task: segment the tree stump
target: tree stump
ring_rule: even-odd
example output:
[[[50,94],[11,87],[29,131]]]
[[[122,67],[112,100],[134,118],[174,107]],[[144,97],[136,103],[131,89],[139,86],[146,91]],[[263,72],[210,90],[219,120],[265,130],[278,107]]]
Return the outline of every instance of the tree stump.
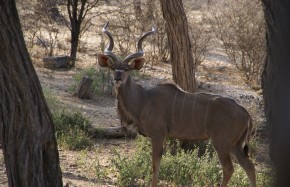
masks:
[[[55,56],[51,57],[44,57],[43,60],[44,64],[43,64],[45,68],[51,69],[68,68],[69,66],[70,61],[70,57],[68,56]]]
[[[93,96],[91,89],[91,87],[93,80],[87,76],[84,76],[78,86],[76,92],[72,95],[75,96],[76,96],[81,99],[91,99]]]

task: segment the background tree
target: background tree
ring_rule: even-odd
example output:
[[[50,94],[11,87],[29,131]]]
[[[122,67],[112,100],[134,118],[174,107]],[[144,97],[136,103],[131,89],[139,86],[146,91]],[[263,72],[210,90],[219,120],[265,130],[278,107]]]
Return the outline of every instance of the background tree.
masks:
[[[21,29],[15,1],[13,0],[0,0],[0,94],[0,135],[9,184],[9,186],[23,186],[27,187],[36,186],[51,187],[58,186],[62,186],[62,179],[56,140],[54,136],[54,126],[52,121],[52,117],[45,101],[41,88],[41,86],[31,62],[23,37]]]
[[[134,0],[133,2],[134,6],[135,16],[139,18],[142,14],[141,4],[141,0]]]
[[[166,23],[168,41],[169,45],[170,56],[170,60],[172,64],[172,73],[174,82],[180,86],[183,89],[190,92],[195,92],[196,88],[194,63],[192,52],[192,48],[189,36],[188,28],[188,24],[185,12],[183,7],[182,0],[169,1],[165,0],[160,0],[161,5],[164,19]]]
[[[20,20],[23,34],[26,41],[26,46],[29,48],[33,48],[33,54],[39,53],[44,56],[55,56],[59,51],[60,41],[59,39],[63,38],[65,33],[59,31],[62,24],[63,26],[66,21],[63,15],[61,15],[57,6],[57,1],[55,0],[51,1],[47,0],[38,0],[37,2],[33,1],[26,0],[22,0],[17,2],[18,13],[20,14]],[[41,48],[36,48],[37,45]]]
[[[212,37],[209,29],[207,29],[208,22],[205,16],[203,15],[205,14],[203,11],[201,17],[194,16],[190,16],[190,12],[189,10],[187,17],[189,25],[189,32],[191,40],[192,46],[192,51],[194,60],[195,68],[197,72],[197,68],[205,59],[206,54],[209,50],[210,40],[211,42]]]
[[[276,0],[277,1],[267,0],[263,0],[264,7],[267,26],[267,57],[262,78],[262,83],[265,106],[265,112],[270,129],[271,135],[270,155],[274,163],[274,167],[276,171],[276,186],[290,186],[289,171],[290,173],[290,141],[289,137],[290,131],[290,89],[289,85],[290,79],[290,55],[289,51],[290,47],[290,1]]]
[[[88,13],[98,2],[98,0],[93,0],[87,1],[89,0],[67,0],[67,7],[70,23],[69,28],[71,32],[71,50],[70,54],[71,60],[71,66],[74,67],[75,65],[76,58],[79,41],[79,40],[81,33],[88,29],[90,26],[89,22],[92,18],[91,16],[90,19],[86,20],[85,19]]]
[[[48,16],[55,21],[61,21],[63,20],[59,20],[61,17],[62,19],[62,17],[59,10],[57,6],[57,0],[37,0],[37,6],[35,7],[35,11],[37,12],[42,11],[46,13],[47,15],[48,13],[47,17]],[[30,3],[28,2],[26,2],[26,3]],[[31,0],[30,2],[31,3]]]
[[[265,59],[265,24],[263,12],[260,0],[229,0],[225,3],[220,3],[211,7],[211,14],[210,18],[211,26],[217,38],[221,41],[230,62],[235,65],[246,83],[253,87],[260,85],[263,66]]]

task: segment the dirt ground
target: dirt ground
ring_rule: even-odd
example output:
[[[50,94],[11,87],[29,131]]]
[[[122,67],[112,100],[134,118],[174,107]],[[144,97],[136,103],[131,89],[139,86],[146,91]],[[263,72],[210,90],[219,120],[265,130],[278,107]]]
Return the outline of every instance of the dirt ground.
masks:
[[[110,159],[114,154],[113,149],[121,149],[127,155],[134,147],[134,140],[119,139],[117,140],[97,139],[94,150],[78,151],[71,151],[59,149],[60,154],[60,158],[64,184],[68,184],[72,186],[84,187],[89,186],[116,186],[116,174],[110,173],[101,179],[97,180],[97,175],[101,173],[98,169],[98,165],[103,166],[110,172]],[[70,88],[75,82],[72,76],[80,69],[62,70],[57,70],[53,71],[37,66],[35,68],[42,86],[50,89],[55,96],[63,105],[80,110],[86,116],[90,119],[94,127],[115,127],[120,125],[115,106],[115,100],[113,96],[103,96],[97,97],[93,100],[82,100],[72,96]],[[243,84],[241,76],[239,75],[234,66],[228,63],[227,60],[221,49],[209,52],[206,59],[198,69],[196,75],[200,91],[224,95],[233,98],[246,107],[257,106],[261,103],[261,97],[257,92],[252,90]],[[171,74],[170,65],[166,64],[160,64],[146,69],[145,74],[147,75],[145,79],[137,78],[136,81],[144,87],[151,87],[159,83],[171,81]],[[0,154],[0,186],[7,187],[7,180],[5,173],[4,160],[2,154]],[[263,162],[267,159],[266,149],[262,148],[258,150],[263,154],[255,160]],[[263,117],[262,110],[257,113]]]
[[[120,122],[116,113],[115,100],[113,96],[99,96],[92,100],[82,100],[72,96],[70,89],[75,83],[73,76],[81,69],[95,65],[95,49],[78,54],[77,68],[71,69],[51,70],[43,68],[41,64],[41,60],[33,58],[33,62],[40,81],[43,88],[48,88],[63,105],[81,111],[85,116],[89,118],[94,127],[113,127],[120,126]],[[116,174],[110,171],[110,160],[114,154],[114,149],[119,149],[125,154],[130,154],[134,148],[134,140],[122,139],[113,140],[111,139],[97,139],[93,150],[77,151],[70,151],[59,148],[61,166],[63,174],[64,185],[67,184],[72,187],[107,186],[116,186]],[[235,67],[229,63],[223,49],[217,47],[208,52],[205,61],[200,65],[196,71],[196,75],[198,86],[200,91],[223,95],[232,98],[250,110],[254,108],[255,118],[264,120],[262,98],[259,91],[254,91],[244,84],[242,78]],[[157,64],[152,68],[145,68],[145,78],[136,77],[136,81],[144,87],[149,88],[159,83],[172,81],[171,68],[170,64]],[[6,175],[3,155],[0,149],[0,187],[7,187],[8,183]],[[264,162],[268,160],[267,153],[267,147],[263,145],[255,151],[260,153],[256,160],[258,162]],[[89,38],[86,40],[88,49],[93,49],[96,41]],[[99,169],[104,167],[107,168],[106,172],[109,172],[105,178],[102,174],[104,172]],[[92,30],[88,35],[95,36],[95,30]],[[30,51],[32,56],[39,55],[34,52]]]

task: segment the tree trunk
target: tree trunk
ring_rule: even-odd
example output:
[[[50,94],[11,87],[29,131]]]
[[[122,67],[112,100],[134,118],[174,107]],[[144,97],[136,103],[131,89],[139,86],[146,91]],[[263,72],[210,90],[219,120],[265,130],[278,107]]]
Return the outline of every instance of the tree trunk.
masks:
[[[154,0],[147,0],[146,7],[147,5],[145,15],[143,16],[145,16],[147,20],[153,20],[154,18],[154,12],[155,12],[157,7],[156,6],[156,1]]]
[[[140,18],[142,16],[141,1],[142,0],[134,0],[133,2],[135,14],[136,18]]]
[[[72,24],[71,37],[71,52],[70,56],[71,60],[71,67],[75,67],[76,58],[77,54],[78,45],[79,41],[79,37],[80,29],[79,23],[74,23]],[[75,22],[78,22],[76,19]]]
[[[15,187],[21,186],[26,187],[32,187],[36,186],[49,187],[62,186],[62,181],[61,172],[59,164],[59,156],[57,148],[56,140],[54,136],[54,127],[51,114],[45,101],[39,81],[26,48],[21,30],[19,18],[14,0],[0,0],[0,94],[0,139],[1,139],[9,185]]]
[[[98,1],[94,1],[92,5],[88,6],[87,5],[87,0],[80,0],[82,1],[76,0],[67,0],[67,8],[70,22],[71,36],[71,52],[70,56],[71,60],[71,67],[74,67],[75,65],[76,60],[77,52],[81,30],[81,25],[84,20],[86,15],[87,15],[87,11],[91,9]]]
[[[276,186],[282,187],[286,186],[290,186],[290,180],[289,176],[290,170],[290,124],[290,89],[289,85],[290,79],[290,55],[289,51],[290,47],[290,1],[276,0],[277,1],[269,0],[263,0],[267,27],[267,56],[262,77],[262,84],[265,106],[265,112],[269,128],[271,133],[270,156],[273,161],[276,174]]]
[[[76,96],[81,99],[91,99],[93,96],[91,89],[91,87],[93,80],[87,76],[84,76],[78,86],[77,91],[72,95]]]
[[[196,92],[195,74],[193,57],[191,44],[189,36],[188,28],[188,24],[185,12],[183,7],[182,0],[171,0],[173,1],[165,0],[160,0],[161,5],[164,19],[166,23],[166,27],[168,40],[170,49],[170,59],[172,64],[172,68],[173,80],[184,90],[191,92]]]

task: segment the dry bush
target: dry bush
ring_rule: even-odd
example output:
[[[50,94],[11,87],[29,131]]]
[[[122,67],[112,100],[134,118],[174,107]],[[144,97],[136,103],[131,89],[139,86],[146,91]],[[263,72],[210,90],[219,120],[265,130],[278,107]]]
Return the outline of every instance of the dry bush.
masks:
[[[141,3],[141,10],[135,11],[134,6],[134,1],[127,1],[124,3],[117,5],[117,7],[113,8],[107,13],[101,16],[104,23],[110,20],[110,30],[114,36],[115,46],[115,52],[123,58],[128,54],[136,51],[136,42],[143,33],[150,30],[153,27],[157,27],[157,34],[147,38],[143,45],[146,52],[146,61],[152,68],[157,63],[169,61],[169,48],[165,25],[165,22],[162,15],[161,7],[158,1],[148,0]],[[207,29],[208,25],[203,16],[196,18],[190,11],[188,14],[188,20],[190,28],[190,33],[192,37],[193,54],[197,66],[203,61],[208,48],[211,37],[210,29]],[[106,37],[102,39],[101,49],[104,49],[105,45],[104,43],[108,42]]]
[[[39,2],[29,1],[23,0],[25,1],[19,1],[18,7],[20,15],[21,24],[24,34],[27,45],[33,49],[35,44],[43,48],[44,52],[43,56],[47,55],[50,56],[54,55],[59,42],[59,33],[60,35],[59,28],[54,16],[52,14],[50,8],[46,7]]]
[[[132,51],[132,52],[136,50],[134,47],[136,42],[138,36],[141,36],[140,35],[140,31],[138,32],[136,29],[136,20],[134,15],[133,14],[133,10],[134,9],[130,8],[130,4],[126,4],[114,8],[114,11],[109,11],[105,13],[104,13],[100,16],[101,20],[104,24],[101,26],[104,26],[105,22],[109,21],[110,23],[109,31],[112,33],[114,40],[115,45],[114,46],[114,52],[124,58],[127,55]],[[107,45],[109,41],[107,37],[103,35],[101,35],[101,50],[103,50],[106,45]],[[137,31],[139,34],[137,37],[137,35]],[[101,31],[101,29],[98,30]]]
[[[110,23],[110,27],[109,29],[113,36],[115,45],[114,48],[114,52],[119,55],[123,58],[130,53],[134,51],[135,53],[136,49],[135,46],[137,39],[141,34],[141,32],[137,30],[135,17],[130,10],[125,8],[126,9],[116,11],[110,15],[109,14],[105,15],[104,16],[104,22],[103,20],[104,24],[107,19]],[[109,38],[105,37],[106,44],[109,44],[107,39]]]
[[[151,37],[152,49],[149,54],[149,60],[151,63],[151,67],[156,63],[162,62],[166,64],[169,60],[169,49],[168,42],[165,25],[165,21],[162,14],[161,7],[158,1],[151,0],[147,0],[146,4],[144,4],[143,9],[143,14],[141,18],[141,22],[143,23],[143,27],[149,29],[147,28],[153,27],[151,26],[157,27],[157,33],[155,36]]]
[[[146,54],[147,62],[151,62],[152,67],[154,63],[163,62],[167,62],[169,57],[168,46],[167,38],[165,30],[164,22],[160,8],[159,4],[155,1],[148,0],[146,3],[142,4],[142,11],[137,11],[141,15],[135,13],[133,1],[127,1],[117,6],[114,11],[111,11],[105,14],[101,15],[101,19],[105,24],[105,21],[110,21],[110,30],[113,35],[115,44],[114,52],[123,58],[129,54],[137,51],[136,44],[139,37],[145,32],[150,31],[152,27],[157,27],[157,32],[154,36],[149,37],[144,41],[143,46],[145,48]],[[104,49],[105,45],[103,44],[108,42],[106,37],[101,39],[104,43],[101,44],[101,49]],[[151,43],[151,45],[147,44]]]
[[[206,12],[204,9],[200,9],[197,11],[187,10],[187,16],[189,27],[189,33],[191,37],[192,49],[194,61],[196,67],[200,65],[204,60],[207,52],[208,52],[209,48],[210,40],[211,42],[212,35],[211,31],[209,27],[209,22],[207,21]]]
[[[219,6],[217,4],[211,11],[211,21],[213,30],[217,38],[221,40],[225,49],[227,55],[232,63],[236,65],[236,66],[243,76],[246,83],[252,86],[260,85],[260,76],[262,71],[262,67],[265,59],[265,26],[263,12],[261,2],[257,0],[229,0],[227,3]]]

